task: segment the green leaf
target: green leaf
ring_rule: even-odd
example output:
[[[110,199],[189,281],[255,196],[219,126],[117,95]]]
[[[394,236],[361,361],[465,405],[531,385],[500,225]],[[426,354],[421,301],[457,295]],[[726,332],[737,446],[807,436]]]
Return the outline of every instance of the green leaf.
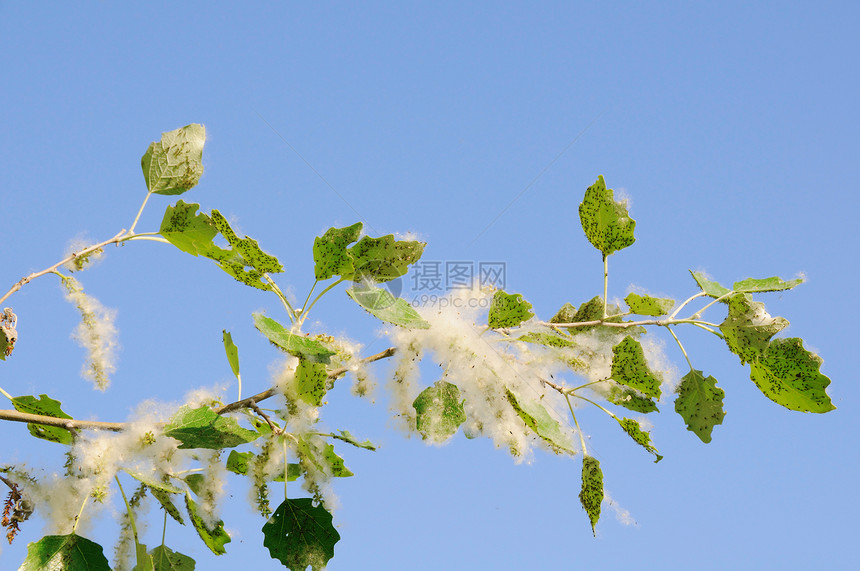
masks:
[[[12,398],[12,404],[17,411],[27,413],[58,418],[69,419],[73,418],[61,410],[59,401],[50,398],[45,394],[41,394],[39,400],[32,396],[21,396]],[[34,437],[62,444],[71,445],[73,441],[73,435],[67,430],[62,428],[28,423],[28,430]]]
[[[488,320],[489,326],[494,329],[515,327],[534,316],[534,312],[531,312],[532,305],[528,302],[524,300],[521,294],[508,294],[501,290],[495,292],[489,309]]]
[[[221,252],[214,258],[222,269],[239,281],[247,285],[266,291],[271,290],[271,285],[263,280],[263,274],[283,272],[283,267],[275,257],[263,252],[255,240],[247,236],[243,239],[239,239],[224,216],[217,210],[212,210],[211,217],[216,227],[232,247],[231,257],[225,257]]]
[[[563,305],[550,320],[551,323],[568,323],[575,322],[575,316],[578,309],[568,302]]]
[[[264,536],[264,546],[269,549],[271,557],[278,560],[286,567],[294,571],[303,571],[310,565],[314,571],[323,569],[334,555],[334,546],[341,537],[332,524],[332,516],[323,506],[313,506],[311,498],[285,499],[262,528]]]
[[[224,529],[223,525],[223,521],[218,521],[214,528],[208,527],[199,514],[198,508],[195,502],[191,499],[190,494],[186,494],[185,499],[187,511],[190,519],[199,536],[207,546],[214,554],[219,555],[226,553],[225,544],[231,542],[231,538]]]
[[[85,570],[90,571],[111,571],[108,561],[104,555],[102,546],[73,533],[68,535],[61,535],[45,536],[37,542],[28,544],[27,556],[18,571],[44,571],[48,570],[67,571]]]
[[[338,434],[332,434],[331,436],[333,437],[351,444],[354,446],[374,451],[376,450],[376,448],[369,439],[363,442],[359,442],[349,431],[343,430],[338,430]]]
[[[229,448],[253,441],[260,435],[256,432],[248,430],[239,426],[235,419],[219,415],[206,406],[194,409],[187,406],[182,406],[164,428],[164,434],[182,442],[178,448],[183,449],[199,448],[214,449]]]
[[[327,443],[323,451],[323,458],[327,463],[332,476],[335,477],[350,477],[355,474],[345,467],[344,460],[334,452],[334,446]]]
[[[296,372],[296,386],[299,397],[307,403],[317,407],[323,405],[323,399],[327,391],[327,382],[328,378],[325,364],[313,362],[300,356],[298,366]]]
[[[596,248],[601,251],[604,257],[629,246],[635,242],[634,231],[636,222],[629,216],[625,202],[615,202],[612,189],[607,189],[602,174],[594,184],[587,189],[583,201],[578,208],[582,227],[590,243]]]
[[[460,391],[456,385],[445,381],[437,381],[433,386],[425,388],[413,402],[413,407],[416,411],[416,427],[424,439],[429,439],[435,442],[443,442],[455,434],[461,424],[467,420],[463,405],[465,401],[460,399]]]
[[[781,317],[772,318],[767,312],[763,303],[752,301],[750,294],[734,294],[727,299],[728,309],[728,315],[724,321],[719,327],[730,350],[739,356],[742,364],[747,362],[754,361],[767,347],[771,338],[777,333],[789,325],[788,321]]]
[[[199,124],[191,124],[179,129],[163,133],[160,142],[153,142],[141,159],[141,164],[148,191],[152,193],[167,195],[181,194],[194,187],[198,182],[203,172],[202,153],[205,141],[205,127]]]
[[[242,475],[246,475],[249,467],[249,463],[255,456],[253,452],[243,452],[241,453],[234,450],[231,450],[226,463],[226,469],[231,472]]]
[[[293,356],[300,357],[312,362],[330,364],[330,358],[337,353],[329,349],[317,341],[303,335],[293,333],[285,328],[278,322],[259,313],[253,314],[255,327],[262,333],[274,344]]]
[[[640,296],[634,293],[630,293],[624,300],[628,305],[632,313],[645,316],[660,316],[668,314],[674,306],[676,302],[670,298],[657,298],[649,296]]]
[[[630,410],[642,413],[659,412],[658,408],[653,400],[645,396],[633,389],[616,385],[612,387],[606,397],[609,402],[623,407]]]
[[[135,543],[136,560],[136,564],[132,571],[153,571],[153,564],[151,556],[148,554],[146,545],[141,543]]]
[[[192,473],[187,475],[182,478],[187,483],[189,488],[196,496],[200,497],[201,492],[204,490],[206,482],[206,477],[202,474],[196,473]]]
[[[599,520],[601,511],[601,505],[604,497],[603,480],[603,474],[598,460],[588,455],[583,455],[582,480],[582,486],[579,498],[582,506],[589,518],[593,533],[595,533],[595,527]]]
[[[535,401],[525,401],[519,398],[510,390],[506,388],[506,398],[516,413],[525,423],[529,428],[550,445],[554,452],[559,453],[566,452],[575,455],[575,449],[567,436],[561,431],[560,424],[554,419],[549,414],[541,404]]]
[[[231,472],[241,475],[247,475],[250,468],[251,462],[256,461],[256,455],[252,452],[248,452],[240,453],[232,450],[229,455],[226,464],[226,469]],[[300,477],[302,472],[299,464],[293,463],[288,463],[288,481],[295,481]],[[280,482],[284,482],[284,475],[282,471],[280,474],[273,477],[271,481]]]
[[[594,298],[582,304],[574,312],[572,304],[567,304],[553,317],[554,323],[578,323],[601,320],[603,317],[603,299],[599,296],[595,296]],[[607,312],[612,316],[606,319],[607,322],[619,322],[622,317],[615,315],[620,313],[620,307],[613,305],[607,305]],[[595,329],[599,325],[592,325],[565,329],[569,334],[573,335]]]
[[[367,311],[382,321],[410,329],[430,329],[430,323],[424,320],[412,306],[405,300],[401,298],[396,298],[387,290],[383,288],[377,288],[366,283],[360,283],[346,290],[347,295]]]
[[[335,275],[344,276],[352,276],[355,272],[353,256],[347,251],[347,247],[358,239],[363,226],[361,222],[342,228],[330,228],[320,237],[315,238],[313,247],[314,269],[315,279],[320,280],[329,279]]]
[[[772,341],[758,359],[751,363],[751,379],[768,398],[790,410],[805,412],[825,413],[835,408],[825,390],[831,381],[819,371],[822,360],[819,356],[804,349],[802,338],[785,338]]]
[[[137,566],[132,571],[194,571],[195,567],[195,562],[192,558],[178,552],[175,552],[166,546],[161,545],[147,552],[146,557],[147,562],[145,567]]]
[[[576,343],[567,337],[553,333],[537,332],[529,332],[518,337],[514,340],[542,345],[555,348],[567,348],[576,346]]]
[[[613,348],[613,358],[611,372],[611,378],[621,384],[639,391],[649,397],[659,399],[661,394],[660,381],[649,369],[640,343],[628,335]]]
[[[367,235],[346,251],[353,260],[354,271],[352,275],[341,274],[342,277],[356,281],[369,280],[376,283],[383,283],[404,275],[408,270],[408,266],[419,260],[426,244],[422,242],[405,240],[397,241],[392,234],[373,239]]]
[[[785,281],[778,277],[771,277],[759,279],[750,278],[734,283],[733,288],[735,292],[747,293],[758,292],[768,292],[781,291],[791,289],[805,281],[801,278]]]
[[[695,272],[689,270],[692,276],[702,291],[711,297],[716,298],[720,298],[732,291],[724,287],[717,282],[708,280],[703,272]]]
[[[212,258],[227,258],[231,253],[216,246],[213,241],[218,232],[217,228],[212,220],[205,213],[196,213],[200,205],[195,203],[188,204],[179,199],[175,205],[167,207],[161,225],[159,233],[172,244],[181,250],[196,256],[201,255]]]
[[[151,490],[160,490],[170,494],[175,494],[184,493],[185,490],[168,482],[161,481],[150,475],[130,470],[126,468],[122,468],[122,470],[135,479],[144,484]]]
[[[180,524],[185,525],[180,511],[173,502],[172,495],[184,493],[185,490],[167,482],[160,481],[149,475],[124,469],[123,470],[132,477],[146,485],[151,493],[171,517]]]
[[[675,411],[683,418],[687,425],[687,429],[695,433],[703,442],[708,443],[712,440],[711,435],[714,426],[722,423],[725,413],[723,409],[723,400],[725,393],[722,389],[716,386],[717,380],[711,376],[705,378],[702,371],[692,370],[684,376],[676,390],[678,396],[675,401]]]
[[[649,452],[655,455],[656,458],[655,463],[659,462],[663,457],[658,452],[656,448],[652,445],[649,433],[642,430],[639,422],[633,419],[626,418],[622,419],[615,417],[624,431],[637,443],[643,447]]]
[[[150,488],[149,491],[156,499],[167,513],[178,523],[182,525],[185,524],[180,511],[174,503],[171,494],[159,488]]]
[[[231,334],[225,330],[222,330],[222,336],[227,357],[234,375],[238,378],[240,373],[238,355],[238,349],[233,342]]]

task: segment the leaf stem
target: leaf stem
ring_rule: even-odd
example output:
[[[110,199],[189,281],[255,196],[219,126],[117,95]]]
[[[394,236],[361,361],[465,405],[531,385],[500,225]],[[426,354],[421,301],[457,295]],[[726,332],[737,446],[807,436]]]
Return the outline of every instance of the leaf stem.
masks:
[[[152,193],[147,191],[147,194],[143,201],[137,214],[128,232],[132,236],[134,233],[134,229],[139,220],[146,205]]]
[[[574,394],[570,395],[578,398],[587,402],[597,407],[611,417],[617,419],[616,415],[599,404],[590,399],[587,398],[580,395]]]
[[[115,474],[114,478],[117,485],[119,489],[126,507],[127,512],[132,530],[136,547],[139,545],[139,539],[133,512],[125,494],[123,488],[117,475]]]
[[[113,237],[100,243],[89,246],[78,252],[74,252],[55,264],[43,270],[27,275],[14,284],[10,290],[0,298],[0,303],[19,290],[25,285],[34,279],[50,273],[55,273],[58,268],[77,257],[86,255],[107,245],[112,244],[117,244],[123,241],[123,237],[127,235],[127,231],[123,229]]]
[[[319,281],[320,280],[316,279],[315,280],[312,286],[309,291],[307,296],[300,311],[301,314],[304,314],[306,312],[308,303],[315,288]]]
[[[684,347],[677,336],[674,332],[672,328],[666,325],[666,328],[672,336],[678,345],[688,364],[691,370],[694,370],[692,364]]]
[[[71,533],[74,534],[76,531],[77,526],[82,516],[85,507],[90,497],[89,494],[85,496],[78,514],[74,519],[74,524],[73,524]]]
[[[289,317],[292,323],[296,323],[298,316],[286,297],[275,282],[267,273],[262,273],[263,277],[269,284],[272,288],[273,292],[278,296],[284,306]]]
[[[565,396],[568,406],[579,436],[583,452],[583,456],[587,456],[587,448],[583,434],[578,422],[568,395]]]
[[[147,240],[154,241],[167,244],[171,244],[168,240],[162,237],[157,235],[157,233],[152,233],[150,234],[135,234],[122,239],[122,242],[128,241],[141,240]]]
[[[336,286],[348,279],[341,277],[322,291],[321,291],[306,309],[303,307],[302,312],[300,319],[300,324],[303,323],[306,318],[307,314],[322,296]]]
[[[603,279],[603,319],[607,319],[608,278],[608,256],[604,254],[603,257],[604,274]]]
[[[11,401],[13,401],[13,397],[1,387],[0,388],[0,393],[1,393],[7,398]]]
[[[167,516],[167,510],[163,510],[164,512],[163,525],[162,538],[161,547],[165,547],[166,532]]]
[[[288,498],[287,489],[287,484],[289,479],[288,472],[288,455],[287,440],[286,438],[282,438],[284,457],[284,496],[285,502]]]
[[[706,296],[707,294],[704,292],[699,292],[690,297],[677,307],[673,313],[668,317],[673,320],[683,308],[698,297]]]

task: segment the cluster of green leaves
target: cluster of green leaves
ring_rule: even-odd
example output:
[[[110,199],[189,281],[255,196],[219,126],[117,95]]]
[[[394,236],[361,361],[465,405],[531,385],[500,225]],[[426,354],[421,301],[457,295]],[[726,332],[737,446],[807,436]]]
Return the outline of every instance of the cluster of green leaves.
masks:
[[[572,424],[515,385],[499,384],[496,396],[514,420],[550,451],[571,456],[582,453],[582,485],[579,498],[594,532],[604,499],[603,474],[598,460],[589,455],[571,400],[593,405],[609,415],[630,438],[659,461],[662,457],[639,421],[615,414],[623,410],[644,414],[658,412],[663,383],[660,373],[650,368],[641,340],[650,326],[668,329],[691,367],[674,393],[674,408],[692,432],[704,442],[711,442],[713,428],[724,420],[723,391],[714,378],[693,367],[674,330],[681,325],[693,325],[720,337],[751,371],[750,378],[769,399],[791,410],[822,413],[834,408],[825,390],[830,381],[820,371],[821,359],[804,348],[800,338],[774,338],[789,322],[769,316],[754,294],[792,289],[802,280],[745,279],[727,288],[697,272],[691,272],[700,292],[683,302],[632,293],[625,298],[626,309],[607,303],[608,257],[634,243],[635,222],[601,177],[587,189],[579,210],[582,231],[604,260],[604,293],[576,306],[566,302],[548,322],[537,321],[531,305],[521,294],[495,291],[487,315],[487,342],[505,342],[521,349],[520,355],[554,358],[560,369],[582,375],[595,356],[585,338],[596,339],[611,349],[611,372],[607,378],[572,388],[540,380],[568,402]],[[256,490],[259,511],[267,519],[260,531],[269,554],[290,569],[322,569],[333,556],[339,535],[315,483],[320,479],[352,476],[331,440],[374,451],[373,443],[357,440],[349,431],[325,432],[306,427],[294,433],[286,432],[292,415],[303,408],[320,408],[343,370],[338,367],[348,357],[332,337],[302,333],[301,326],[315,303],[339,283],[350,282],[345,294],[382,322],[421,332],[432,327],[410,304],[379,285],[400,278],[423,255],[424,242],[362,235],[362,223],[328,230],[313,241],[313,284],[303,307],[294,309],[271,276],[285,271],[280,262],[250,237],[239,238],[220,211],[200,212],[200,205],[179,200],[166,209],[158,234],[185,253],[210,259],[241,284],[275,294],[287,311],[288,326],[262,313],[252,314],[254,327],[277,348],[296,359],[295,370],[284,391],[286,404],[265,414],[256,403],[272,393],[262,393],[231,406],[182,406],[152,439],[175,439],[178,450],[231,450],[223,462],[228,471],[248,478]],[[199,124],[168,132],[148,148],[141,161],[148,194],[179,195],[194,187],[201,176],[205,129]],[[205,474],[145,474],[125,469],[143,493],[149,492],[172,519],[183,526],[187,520],[214,555],[224,554],[230,539],[222,521],[207,524],[200,507],[208,488]],[[466,400],[457,379],[442,379],[423,389],[412,404],[417,432],[431,442],[443,442],[454,436],[468,419]],[[22,569],[110,569],[101,546],[72,532],[66,535],[48,536],[30,544]],[[135,536],[136,570],[193,570],[194,560],[163,545],[148,550]],[[45,417],[72,419],[56,400],[44,395],[12,397],[15,410]],[[268,484],[303,479],[313,497],[284,499],[273,511],[269,507]],[[68,446],[75,444],[76,433],[65,427],[28,423],[31,436]],[[222,337],[229,366],[241,385],[238,349],[226,330]],[[719,302],[728,316],[718,325],[701,320],[702,313]],[[711,301],[687,318],[676,317],[683,308],[700,297]],[[289,449],[279,469],[270,466],[275,447]],[[241,410],[246,426],[223,412]],[[330,281],[317,297],[310,301],[317,283]]]
[[[507,339],[528,344],[537,352],[540,348],[557,358],[558,362],[579,373],[589,365],[575,352],[578,336],[589,333],[612,343],[611,375],[604,380],[574,388],[555,387],[567,398],[577,398],[595,405],[615,419],[624,432],[658,460],[662,459],[647,433],[635,419],[621,418],[592,399],[604,399],[608,404],[643,414],[657,412],[663,378],[649,367],[640,340],[648,325],[673,329],[681,325],[696,325],[725,340],[730,350],[751,366],[751,379],[767,398],[791,410],[824,413],[834,408],[825,390],[831,380],[819,372],[821,358],[804,349],[801,339],[773,339],[774,335],[789,324],[784,318],[770,318],[761,302],[753,301],[752,294],[788,290],[802,283],[802,279],[784,280],[780,278],[746,279],[726,288],[696,272],[691,272],[701,291],[679,306],[677,300],[630,293],[625,299],[626,310],[608,304],[598,296],[576,307],[568,302],[540,330],[536,330],[532,305],[519,294],[496,291],[488,312],[487,326]],[[633,244],[635,224],[623,202],[617,201],[602,176],[587,190],[579,209],[582,228],[589,242],[600,251],[605,263],[610,255]],[[689,429],[705,443],[711,442],[713,428],[724,420],[724,392],[715,379],[691,367],[676,389],[674,407]],[[443,440],[453,435],[466,418],[457,384],[442,382],[424,390],[415,402],[419,429],[425,438]],[[539,401],[521,397],[505,387],[507,402],[527,427],[557,453],[575,454],[579,451],[571,446],[560,424]],[[582,439],[583,460],[581,501],[593,528],[599,520],[603,477],[599,462],[588,454]],[[726,305],[729,313],[722,323],[713,328],[701,319],[701,313],[718,301]],[[715,300],[685,320],[676,318],[677,313],[693,300],[704,295]],[[671,333],[682,351],[687,355],[675,333]],[[630,316],[657,318],[634,320]],[[579,426],[571,406],[572,420]]]

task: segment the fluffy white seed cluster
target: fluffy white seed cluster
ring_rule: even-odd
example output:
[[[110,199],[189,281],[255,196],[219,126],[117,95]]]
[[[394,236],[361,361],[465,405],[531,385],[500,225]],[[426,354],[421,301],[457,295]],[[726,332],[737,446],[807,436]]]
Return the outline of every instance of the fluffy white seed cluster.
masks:
[[[116,355],[119,348],[118,333],[115,323],[117,312],[113,309],[106,308],[95,298],[86,294],[78,281],[71,277],[63,277],[62,282],[65,289],[66,299],[75,305],[81,313],[81,321],[72,336],[87,352],[87,358],[81,371],[83,377],[93,382],[95,388],[103,391],[107,389],[110,383],[110,375],[116,371]]]
[[[533,321],[522,324],[512,336],[501,335],[486,329],[486,314],[493,292],[474,287],[452,290],[444,301],[431,308],[422,308],[418,311],[432,326],[428,329],[388,328],[386,332],[398,349],[393,377],[389,384],[392,410],[408,433],[416,429],[413,402],[423,388],[419,381],[419,363],[426,352],[441,368],[438,379],[455,384],[459,388],[467,418],[463,428],[467,435],[486,435],[498,446],[508,448],[518,460],[528,460],[530,451],[535,444],[546,445],[523,421],[512,406],[510,393],[520,405],[538,404],[557,422],[563,436],[573,442],[578,442],[571,424],[567,402],[558,392],[546,386],[543,381],[547,379],[564,386],[562,379],[574,374],[596,384],[589,388],[600,394],[608,391],[613,383],[599,383],[611,377],[613,349],[629,332],[623,329],[585,331],[573,336],[573,347],[547,347],[515,340],[522,335],[553,335],[552,330]],[[648,336],[638,336],[649,368],[661,381],[664,395],[671,395],[679,380],[677,370],[664,355],[662,341]],[[570,399],[575,408],[579,399]]]
[[[398,349],[399,357],[392,383],[392,408],[403,419],[410,420],[405,428],[414,429],[415,410],[412,405],[422,387],[418,386],[418,361],[425,352],[441,367],[439,379],[457,385],[463,398],[467,420],[463,427],[466,434],[489,436],[498,447],[506,448],[520,461],[529,459],[531,448],[536,444],[543,444],[527,427],[511,405],[509,391],[518,401],[539,402],[555,420],[562,420],[566,404],[559,401],[555,391],[547,391],[541,379],[549,379],[560,367],[559,362],[548,359],[525,359],[516,345],[500,341],[496,334],[486,331],[486,326],[478,325],[492,296],[491,290],[476,288],[457,288],[449,292],[444,303],[420,310],[421,316],[431,324],[430,329],[413,329],[391,328],[387,332]]]

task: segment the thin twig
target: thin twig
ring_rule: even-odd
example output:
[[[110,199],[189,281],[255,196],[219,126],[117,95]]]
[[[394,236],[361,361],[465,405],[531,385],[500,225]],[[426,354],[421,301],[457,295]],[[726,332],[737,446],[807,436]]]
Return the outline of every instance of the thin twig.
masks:
[[[0,421],[4,420],[29,423],[62,428],[74,433],[79,430],[106,430],[118,432],[125,430],[131,423],[113,422],[89,421],[54,417],[21,412],[16,410],[0,410]],[[256,409],[256,404],[277,394],[277,390],[273,387],[253,396],[213,409],[215,413],[220,415],[245,408]],[[366,364],[393,356],[396,352],[396,348],[391,347],[381,352],[363,359],[361,363]],[[351,367],[342,367],[328,372],[328,378],[335,379],[349,371]]]

